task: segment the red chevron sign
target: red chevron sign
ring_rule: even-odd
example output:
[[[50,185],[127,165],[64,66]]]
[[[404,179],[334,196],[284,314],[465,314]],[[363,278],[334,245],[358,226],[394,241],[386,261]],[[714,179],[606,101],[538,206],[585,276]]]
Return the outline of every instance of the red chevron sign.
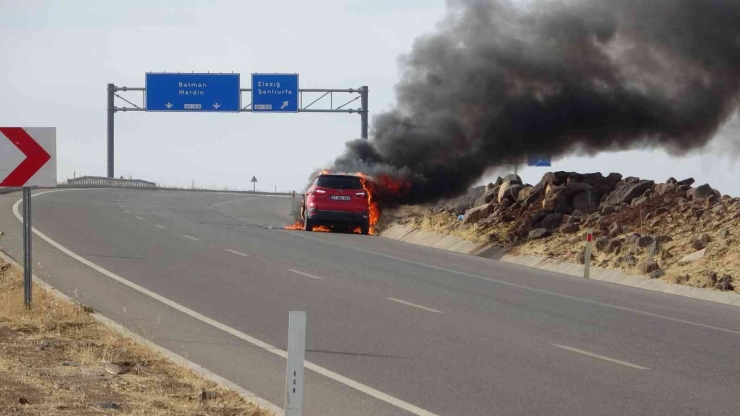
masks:
[[[0,127],[0,187],[47,186],[56,186],[56,128],[38,128]]]

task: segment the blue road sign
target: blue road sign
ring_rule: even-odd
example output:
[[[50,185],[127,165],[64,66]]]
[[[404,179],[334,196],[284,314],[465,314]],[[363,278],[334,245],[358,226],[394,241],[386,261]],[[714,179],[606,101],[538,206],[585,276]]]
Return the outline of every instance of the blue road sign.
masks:
[[[298,112],[299,108],[299,85],[298,74],[252,74],[252,112]]]
[[[146,73],[146,111],[187,112],[238,112],[240,108],[240,74],[191,74],[169,73]]]
[[[547,154],[528,154],[528,161],[527,165],[537,167],[551,167],[551,155]]]

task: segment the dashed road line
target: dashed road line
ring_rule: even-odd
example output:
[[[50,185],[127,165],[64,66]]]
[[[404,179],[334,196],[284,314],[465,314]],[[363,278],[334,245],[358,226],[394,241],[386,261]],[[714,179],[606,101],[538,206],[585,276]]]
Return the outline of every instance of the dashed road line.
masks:
[[[591,357],[614,363],[618,364],[632,368],[642,370],[650,370],[649,368],[623,361],[611,358],[597,354],[567,346],[558,344],[551,344],[558,348],[585,355]]]
[[[158,224],[154,225],[158,228],[163,229],[167,229],[166,227]]]
[[[134,217],[138,220],[142,220],[143,222],[144,218],[138,216]]]
[[[182,235],[182,237],[196,241],[200,241],[200,239],[198,239],[198,238],[187,235]]]
[[[323,280],[323,278],[303,272],[297,270],[291,269],[287,269],[288,271],[301,275],[315,279],[322,280]]]
[[[388,300],[399,303],[405,305],[413,307],[427,311],[435,313],[442,313],[444,312],[434,309],[430,308],[413,303],[399,299],[388,297],[390,298],[385,298]]]
[[[247,254],[242,253],[234,250],[228,249],[224,249],[225,251],[244,257],[249,257],[249,255]]]

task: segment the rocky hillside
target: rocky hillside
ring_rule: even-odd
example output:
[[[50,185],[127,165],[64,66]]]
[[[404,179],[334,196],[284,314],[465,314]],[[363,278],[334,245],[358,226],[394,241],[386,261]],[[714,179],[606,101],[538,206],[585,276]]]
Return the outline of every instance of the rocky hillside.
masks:
[[[733,277],[740,269],[740,242],[736,239],[740,232],[740,199],[724,195],[707,184],[695,186],[692,178],[681,180],[670,178],[663,183],[612,173],[605,177],[601,173],[549,172],[535,185],[524,184],[517,175],[508,175],[484,187],[474,188],[466,195],[425,210],[408,209],[395,221],[430,231],[441,232],[507,247],[514,253],[543,256],[583,263],[583,251],[586,229],[593,229],[596,240],[592,264],[605,268],[618,268],[630,273],[663,279],[674,283],[725,290],[735,290]]]

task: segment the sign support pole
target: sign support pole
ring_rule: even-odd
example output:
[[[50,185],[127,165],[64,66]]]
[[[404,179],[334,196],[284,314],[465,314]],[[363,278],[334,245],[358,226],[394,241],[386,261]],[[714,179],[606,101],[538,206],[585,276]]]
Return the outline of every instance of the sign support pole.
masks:
[[[115,111],[114,98],[115,88],[114,84],[110,83],[107,86],[107,175],[110,179],[114,177],[114,117]]]
[[[361,108],[361,138],[368,139],[368,93],[369,91],[367,86],[362,86],[360,91],[361,97]]]
[[[23,235],[24,257],[24,303],[27,309],[31,307],[32,297],[32,235],[31,212],[31,187],[22,187],[23,197]]]
[[[288,353],[286,369],[286,384],[284,410],[285,410],[285,416],[302,416],[304,377],[304,367],[306,332],[306,311],[290,311],[289,316]]]

